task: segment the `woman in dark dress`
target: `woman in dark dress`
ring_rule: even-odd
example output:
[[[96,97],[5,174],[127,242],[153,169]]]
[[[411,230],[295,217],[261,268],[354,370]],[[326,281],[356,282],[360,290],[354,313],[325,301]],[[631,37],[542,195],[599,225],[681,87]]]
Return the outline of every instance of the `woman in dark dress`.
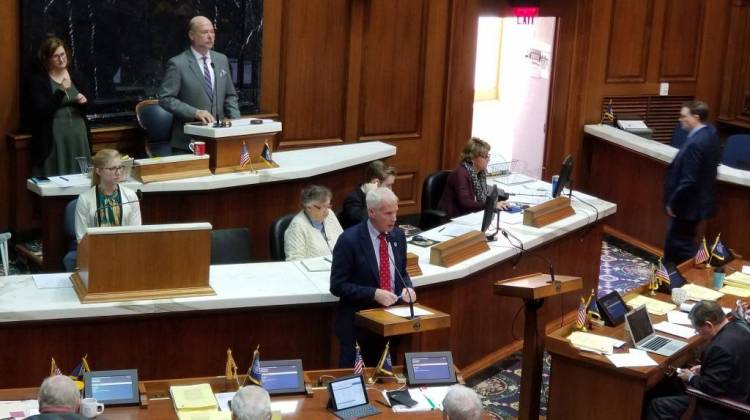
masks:
[[[82,172],[75,157],[90,157],[89,131],[85,116],[87,100],[84,81],[68,67],[69,59],[69,52],[63,41],[55,37],[50,37],[43,41],[38,51],[38,58],[44,70],[32,76],[30,82],[32,133],[32,153],[33,175],[38,176],[52,176]]]
[[[465,146],[460,157],[461,161],[459,165],[448,177],[444,191],[438,204],[438,209],[446,211],[449,217],[453,218],[478,211],[483,209],[490,190],[486,180],[486,170],[490,157],[490,145],[486,142],[473,136]],[[503,209],[507,206],[506,202],[502,201],[497,204],[498,209]]]

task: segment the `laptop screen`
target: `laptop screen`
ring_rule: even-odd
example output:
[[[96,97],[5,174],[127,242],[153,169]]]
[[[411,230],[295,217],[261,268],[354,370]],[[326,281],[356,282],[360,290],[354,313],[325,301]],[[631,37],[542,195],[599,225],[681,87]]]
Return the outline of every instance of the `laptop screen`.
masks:
[[[426,385],[447,384],[456,383],[456,378],[453,364],[452,355],[448,350],[443,352],[414,352],[405,354],[405,361],[407,373],[407,382],[411,385]]]
[[[136,369],[130,370],[94,371],[84,373],[84,396],[95,398],[100,402],[111,405],[118,405],[135,404],[140,401],[138,390],[138,375]]]
[[[637,308],[630,313],[626,315],[633,339],[636,344],[654,333],[647,310],[645,305]]]
[[[339,380],[330,382],[329,387],[336,411],[345,409],[356,406],[367,404],[368,402],[362,376],[357,376],[349,377]]]

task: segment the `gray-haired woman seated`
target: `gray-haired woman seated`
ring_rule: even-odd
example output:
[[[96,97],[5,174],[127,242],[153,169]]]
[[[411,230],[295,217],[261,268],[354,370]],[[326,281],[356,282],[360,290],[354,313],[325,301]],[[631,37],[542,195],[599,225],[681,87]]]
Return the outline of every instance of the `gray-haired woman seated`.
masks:
[[[336,242],[343,231],[339,221],[331,210],[331,203],[332,193],[327,187],[312,185],[303,189],[301,196],[301,204],[302,210],[294,217],[285,233],[284,240],[284,248],[287,261],[330,255]]]

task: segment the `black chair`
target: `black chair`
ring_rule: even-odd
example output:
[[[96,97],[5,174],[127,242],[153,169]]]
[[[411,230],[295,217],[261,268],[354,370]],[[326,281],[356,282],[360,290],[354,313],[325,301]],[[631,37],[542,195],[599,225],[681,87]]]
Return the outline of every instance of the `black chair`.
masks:
[[[68,251],[63,258],[63,262],[66,272],[74,272],[77,262],[77,241],[75,227],[75,216],[77,203],[77,199],[72,199],[66,206],[64,212],[64,222],[63,226],[66,239],[68,242]]]
[[[251,251],[249,230],[246,228],[232,228],[228,229],[218,229],[211,232],[211,265],[228,264],[239,264],[251,262]]]
[[[140,101],[136,106],[135,111],[139,125],[144,129],[148,140],[144,143],[146,153],[148,157],[161,156],[169,156],[171,153],[171,147],[169,142],[171,135],[171,131],[174,117],[170,112],[161,107],[156,99]]]
[[[721,161],[724,165],[743,170],[750,170],[750,135],[744,135],[736,134],[728,137],[726,144],[723,150],[723,155]]]
[[[283,216],[273,221],[271,227],[269,235],[270,237],[270,247],[272,260],[277,261],[285,261],[284,236],[285,232],[290,224],[296,213],[292,213]]]
[[[750,419],[750,405],[743,402],[734,400],[724,397],[713,397],[691,386],[687,386],[686,392],[691,398],[691,402],[690,407],[694,406],[697,400],[702,400],[708,403],[717,405],[724,408],[726,411],[730,411],[738,417],[735,418]]]
[[[423,230],[427,230],[448,222],[448,216],[445,211],[436,209],[443,193],[448,176],[452,172],[447,170],[442,170],[431,174],[424,179],[421,196],[421,207],[420,226]]]

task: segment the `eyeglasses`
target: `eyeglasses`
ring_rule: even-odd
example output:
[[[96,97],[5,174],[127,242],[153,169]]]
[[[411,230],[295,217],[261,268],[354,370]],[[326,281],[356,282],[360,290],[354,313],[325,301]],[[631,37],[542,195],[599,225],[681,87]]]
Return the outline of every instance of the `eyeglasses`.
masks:
[[[122,166],[117,166],[113,167],[110,167],[102,168],[111,172],[118,172],[118,171],[122,172],[124,169],[124,167]]]
[[[61,59],[66,58],[66,53],[62,52],[64,53],[55,54],[50,57],[53,59]]]

